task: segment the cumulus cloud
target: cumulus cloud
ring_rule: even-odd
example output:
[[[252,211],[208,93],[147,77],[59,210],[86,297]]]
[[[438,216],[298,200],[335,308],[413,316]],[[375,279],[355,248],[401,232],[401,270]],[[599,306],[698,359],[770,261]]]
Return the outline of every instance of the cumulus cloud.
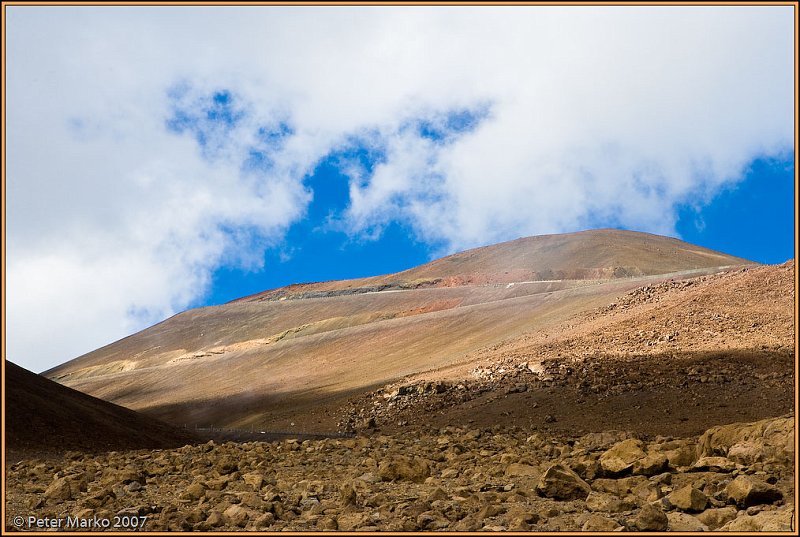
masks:
[[[390,221],[403,221],[440,253],[525,235],[613,225],[674,235],[675,204],[709,199],[758,156],[788,155],[793,145],[793,15],[791,6],[689,7],[259,7],[59,7],[7,6],[7,357],[38,371],[118,338],[195,303],[207,290],[213,269],[223,265],[260,269],[265,249],[280,245],[288,227],[303,218],[313,193],[302,181],[321,160],[335,157],[350,180],[350,206],[335,219],[349,233],[376,238]]]

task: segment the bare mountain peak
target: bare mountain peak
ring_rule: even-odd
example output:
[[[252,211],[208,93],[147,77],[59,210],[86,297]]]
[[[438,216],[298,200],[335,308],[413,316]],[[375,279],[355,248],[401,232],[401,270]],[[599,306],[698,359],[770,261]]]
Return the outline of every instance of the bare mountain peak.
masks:
[[[715,267],[751,264],[750,261],[687,243],[678,239],[648,233],[610,228],[565,233],[523,237],[509,241],[465,250],[398,273],[358,279],[296,284],[241,298],[235,301],[258,301],[313,296],[319,293],[346,292],[357,290],[378,291],[392,289],[410,289],[424,287],[453,287],[465,285],[505,284],[530,281],[575,280],[597,280],[656,275]]]

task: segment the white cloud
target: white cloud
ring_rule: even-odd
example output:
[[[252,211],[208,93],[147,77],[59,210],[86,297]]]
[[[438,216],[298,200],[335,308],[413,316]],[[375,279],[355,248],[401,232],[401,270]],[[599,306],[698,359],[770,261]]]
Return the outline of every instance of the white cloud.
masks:
[[[353,233],[375,234],[390,220],[408,221],[422,238],[449,250],[532,234],[563,231],[611,223],[648,231],[674,233],[674,203],[709,195],[736,178],[754,157],[790,151],[793,141],[793,7],[402,7],[60,7],[7,6],[7,357],[37,371],[97,347],[189,305],[206,291],[211,272],[222,263],[258,267],[264,247],[279,244],[288,225],[302,217],[310,197],[301,179],[324,156],[359,137],[379,147],[386,159],[370,172],[352,164],[351,205],[341,221]],[[215,151],[201,151],[190,128],[178,134],[165,126],[178,105],[197,111],[220,90],[228,90],[245,114],[231,129],[211,130]],[[448,111],[489,109],[474,129],[453,136],[445,143],[420,136],[411,123],[423,117],[435,121]],[[271,165],[256,174],[241,169],[260,127],[288,122],[294,133],[270,150]],[[186,102],[170,98],[171,89],[188,87]]]

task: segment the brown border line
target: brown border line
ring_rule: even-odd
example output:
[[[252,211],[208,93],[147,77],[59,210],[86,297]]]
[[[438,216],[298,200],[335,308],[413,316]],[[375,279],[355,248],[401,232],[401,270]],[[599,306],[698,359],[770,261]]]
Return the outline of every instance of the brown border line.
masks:
[[[2,23],[2,117],[2,176],[2,308],[2,347],[3,359],[0,368],[2,383],[0,390],[2,397],[2,430],[0,434],[2,473],[1,477],[3,502],[0,507],[1,523],[5,529],[6,515],[6,498],[5,404],[6,312],[6,156],[6,6],[222,6],[454,6],[606,6],[636,5],[640,6],[794,6],[794,89],[795,105],[794,116],[795,196],[795,260],[798,252],[798,225],[800,213],[798,209],[798,173],[796,163],[798,151],[798,110],[796,104],[798,100],[798,9],[800,5],[799,1],[779,2],[635,2],[453,2],[212,2],[26,2],[3,1],[0,16]],[[794,304],[795,355],[794,372],[795,394],[798,394],[798,290],[799,284],[797,263],[794,265]],[[794,410],[795,487],[794,516],[796,521],[798,509],[798,417],[798,399],[796,395]],[[380,532],[385,535],[445,535],[452,536],[489,535],[493,532]],[[215,535],[319,535],[323,532],[214,532]],[[133,532],[58,532],[62,535],[129,535]],[[502,532],[506,535],[565,535],[571,532]],[[195,534],[199,532],[140,532],[149,535],[166,535]],[[581,532],[582,535],[617,535],[617,532]],[[698,532],[669,532],[670,535],[704,535]],[[728,532],[727,535],[753,535],[749,532]],[[633,535],[654,535],[659,533],[626,532]],[[23,533],[37,535],[50,532],[27,531]],[[358,534],[364,532],[340,532],[335,534]]]

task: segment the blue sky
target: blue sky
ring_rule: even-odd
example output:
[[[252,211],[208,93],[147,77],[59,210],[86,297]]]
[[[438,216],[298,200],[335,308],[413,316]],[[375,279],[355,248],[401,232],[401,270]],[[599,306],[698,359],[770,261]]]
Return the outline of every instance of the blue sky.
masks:
[[[676,228],[679,237],[688,242],[754,261],[769,264],[781,263],[795,258],[795,172],[793,159],[788,156],[784,159],[759,159],[752,162],[741,181],[722,190],[708,203],[697,207],[687,204],[679,207],[679,217]]]
[[[456,251],[526,236],[612,226],[668,235],[757,261],[778,263],[793,256],[794,6],[531,6],[505,7],[6,6],[6,353],[22,366],[41,371],[142,329],[189,307],[219,303],[288,283],[365,276],[398,271]]]
[[[354,238],[330,227],[330,219],[345,212],[348,202],[348,179],[327,159],[305,181],[314,193],[306,218],[289,228],[286,242],[292,249],[278,248],[267,251],[263,270],[249,271],[238,268],[220,268],[215,271],[210,293],[197,302],[198,306],[219,304],[268,289],[296,283],[354,278],[397,272],[427,262],[438,253],[437,248],[415,238],[413,230],[397,222],[390,223],[376,240]],[[788,156],[784,159],[757,159],[750,164],[742,180],[724,189],[707,202],[700,204],[686,203],[677,206],[676,236],[688,242],[761,263],[781,263],[795,257],[794,211],[795,183],[793,158]],[[598,221],[597,226],[614,225]]]

